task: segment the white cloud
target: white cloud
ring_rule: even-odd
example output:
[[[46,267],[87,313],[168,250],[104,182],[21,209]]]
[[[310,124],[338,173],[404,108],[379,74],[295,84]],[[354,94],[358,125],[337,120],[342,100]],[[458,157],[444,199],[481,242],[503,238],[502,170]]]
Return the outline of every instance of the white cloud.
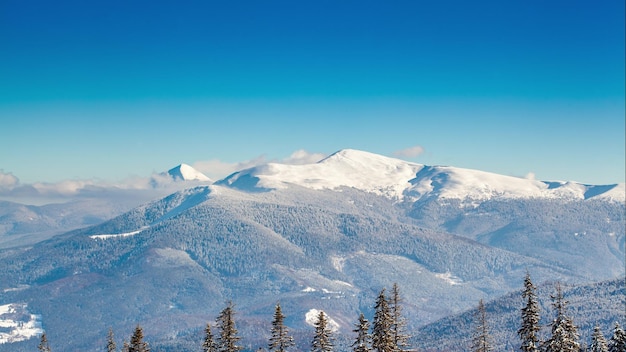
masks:
[[[18,185],[19,183],[19,179],[11,173],[5,173],[4,170],[0,169],[0,189],[4,188],[5,189],[11,189]]]
[[[261,164],[268,162],[263,155],[256,158],[242,162],[232,163],[224,162],[218,159],[213,159],[205,161],[199,161],[192,164],[191,166],[213,180],[219,180],[235,172]]]
[[[282,160],[281,162],[287,164],[308,164],[315,163],[326,157],[327,155],[319,153],[311,153],[302,149],[301,149],[294,152],[288,157]]]
[[[417,145],[415,146],[400,150],[394,152],[393,155],[398,156],[396,157],[414,158],[424,153],[424,149],[421,145]]]
[[[66,180],[55,183],[16,184],[13,188],[0,186],[0,200],[5,200],[28,204],[39,205],[91,198],[118,200],[124,203],[138,205],[144,202],[168,195],[184,188],[194,186],[189,182],[176,182],[169,175],[155,174],[148,177],[132,177],[116,183],[112,183],[94,179],[90,180]]]
[[[319,153],[312,153],[301,149],[295,151],[288,157],[283,159],[269,160],[263,155],[257,157],[246,161],[234,163],[225,162],[218,159],[213,159],[205,161],[199,161],[192,164],[192,167],[214,180],[219,180],[235,172],[270,162],[275,162],[285,164],[307,164],[317,162],[326,157],[327,155]]]
[[[527,173],[524,177],[525,179],[532,180],[536,180],[536,176],[535,173],[531,172]]]
[[[193,181],[176,181],[166,173],[157,173],[144,177],[130,177],[118,182],[109,182],[97,179],[77,180],[66,180],[54,183],[44,183],[20,184],[18,178],[12,174],[0,170],[0,200],[7,200],[30,204],[44,204],[96,197],[99,198],[118,199],[132,202],[136,200],[137,204],[164,196],[195,185]],[[216,159],[196,162],[191,166],[214,180],[219,180],[235,172],[269,162],[263,154],[253,159],[242,162],[229,163]],[[316,162],[327,156],[319,153],[311,153],[304,150],[297,150],[288,157],[282,160],[272,160],[276,162],[290,164],[302,164]]]

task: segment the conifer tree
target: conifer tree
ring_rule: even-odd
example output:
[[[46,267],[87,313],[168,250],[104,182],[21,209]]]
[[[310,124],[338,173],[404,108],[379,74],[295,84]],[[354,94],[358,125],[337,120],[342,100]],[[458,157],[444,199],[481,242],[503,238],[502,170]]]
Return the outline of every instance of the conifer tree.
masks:
[[[109,328],[107,339],[107,352],[115,352],[117,351],[117,347],[114,338],[114,336],[112,328]]]
[[[205,328],[205,335],[202,346],[202,351],[205,352],[215,352],[217,351],[216,346],[213,335],[211,330],[211,326],[208,322]]]
[[[150,350],[147,342],[144,341],[143,330],[140,325],[137,325],[133,334],[130,339],[130,342],[128,346],[128,352],[149,352]]]
[[[521,340],[521,346],[520,348],[522,352],[538,352],[540,344],[538,336],[538,333],[540,329],[540,310],[536,295],[536,289],[531,280],[530,275],[527,271],[524,283],[524,289],[522,296],[526,301],[525,307],[521,309],[521,314],[522,322],[521,327],[518,331],[518,334]]]
[[[556,289],[556,295],[551,296],[553,302],[553,306],[556,312],[556,317],[553,321],[551,328],[552,335],[545,343],[545,352],[578,352],[580,349],[579,338],[577,328],[574,324],[572,319],[566,314],[566,309],[568,302],[564,299],[561,285],[557,282]]]
[[[41,336],[39,345],[38,346],[39,351],[44,352],[51,352],[51,349],[48,342],[46,333],[44,332]]]
[[[355,341],[352,345],[353,348],[353,352],[371,352],[371,337],[369,333],[370,326],[369,322],[365,317],[363,313],[360,314],[357,324],[355,324],[355,329],[353,330],[357,335]]]
[[[610,338],[608,346],[608,352],[626,352],[626,334],[619,324],[616,321],[612,337]]]
[[[129,352],[129,347],[130,347],[128,342],[129,341],[125,340],[123,342],[122,352]]]
[[[218,352],[236,352],[241,350],[244,348],[236,344],[240,339],[235,325],[234,316],[234,306],[232,302],[229,302],[228,306],[220,313],[216,320],[220,333],[216,343]]]
[[[397,283],[394,283],[392,289],[389,305],[390,305],[390,311],[392,318],[392,326],[391,326],[394,344],[397,351],[402,351],[408,346],[408,342],[409,336],[405,333],[406,329],[406,321],[402,315],[402,299],[400,295],[399,287]]]
[[[315,329],[315,333],[311,345],[311,352],[328,352],[333,351],[332,331],[328,326],[328,320],[324,312],[320,311],[317,317],[317,321],[314,323]]]
[[[375,311],[372,328],[372,350],[379,352],[391,352],[396,351],[397,347],[394,343],[394,339],[392,327],[393,327],[393,319],[385,292],[385,288],[383,288],[377,298],[375,305]]]
[[[608,348],[607,343],[604,336],[601,331],[599,326],[597,325],[596,325],[593,332],[592,337],[592,343],[589,350],[591,352],[608,352]]]
[[[272,323],[271,336],[269,340],[269,350],[272,351],[284,352],[290,347],[294,346],[295,344],[292,336],[290,336],[288,330],[284,324],[284,317],[279,303],[277,303],[275,308],[274,319]]]
[[[486,312],[485,306],[483,300],[481,299],[478,306],[476,316],[476,322],[477,324],[473,340],[472,347],[472,352],[487,352],[492,351],[491,338],[487,321]]]

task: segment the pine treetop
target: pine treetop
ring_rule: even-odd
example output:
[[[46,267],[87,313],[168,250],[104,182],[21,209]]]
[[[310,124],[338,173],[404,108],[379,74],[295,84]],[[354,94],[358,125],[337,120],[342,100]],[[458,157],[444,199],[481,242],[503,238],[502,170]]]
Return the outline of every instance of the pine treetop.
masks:
[[[596,325],[593,332],[592,337],[592,343],[589,350],[591,352],[608,352],[608,346],[605,338],[601,331],[599,326],[597,325]]]
[[[352,343],[353,352],[367,352],[371,351],[371,336],[369,333],[370,326],[369,322],[365,317],[363,313],[360,313],[358,321],[355,325],[353,332],[357,334],[356,338],[353,344]]]
[[[294,346],[295,344],[292,337],[289,335],[287,327],[284,324],[284,316],[281,308],[278,302],[275,308],[274,319],[272,323],[271,336],[269,340],[269,351],[275,351],[284,352],[290,347]]]
[[[334,346],[333,343],[332,332],[328,326],[328,321],[326,316],[324,312],[320,311],[317,317],[317,321],[315,323],[315,332],[314,337],[312,341],[311,348],[311,352],[328,352],[333,351]]]
[[[222,352],[236,352],[242,350],[242,346],[236,345],[240,338],[238,335],[238,331],[236,328],[234,318],[234,306],[232,302],[229,302],[228,306],[222,310],[216,320],[220,333],[217,340],[217,351]]]

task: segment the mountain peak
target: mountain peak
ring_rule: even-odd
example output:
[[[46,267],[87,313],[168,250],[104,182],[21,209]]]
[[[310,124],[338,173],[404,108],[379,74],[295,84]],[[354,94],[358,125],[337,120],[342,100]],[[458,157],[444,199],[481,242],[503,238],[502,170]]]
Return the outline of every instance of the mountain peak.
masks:
[[[183,163],[181,164],[167,171],[167,172],[174,180],[191,181],[211,181],[211,179],[197,170],[191,166]]]
[[[342,187],[350,187],[382,195],[391,198],[401,197],[403,191],[411,184],[407,183],[424,166],[422,165],[367,152],[350,149],[343,149],[316,163],[300,165],[295,165],[272,163],[261,165],[235,173],[218,183],[249,191],[287,188],[291,185],[297,185],[312,189],[334,189]]]

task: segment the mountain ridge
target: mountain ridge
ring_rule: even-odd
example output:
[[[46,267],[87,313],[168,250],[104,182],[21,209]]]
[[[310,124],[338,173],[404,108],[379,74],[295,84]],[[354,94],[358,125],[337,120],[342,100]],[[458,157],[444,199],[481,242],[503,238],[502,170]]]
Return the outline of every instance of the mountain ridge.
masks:
[[[394,199],[402,199],[407,197],[413,200],[429,197],[482,201],[497,198],[591,199],[591,198],[622,202],[626,201],[626,188],[624,183],[609,185],[590,185],[569,181],[542,181],[498,174],[484,171],[446,166],[429,166],[353,149],[343,149],[313,164],[295,165],[268,163],[236,172],[215,183],[225,185],[247,191],[264,191],[283,188],[293,185],[315,189],[336,189],[342,187],[352,187]]]
[[[153,347],[165,350],[197,350],[196,336],[229,300],[236,303],[244,346],[250,351],[266,344],[267,330],[277,300],[289,316],[289,329],[304,340],[311,330],[306,317],[314,310],[324,310],[337,324],[338,333],[349,336],[359,311],[371,317],[373,303],[380,289],[399,283],[405,300],[409,328],[415,331],[421,326],[470,309],[482,298],[491,300],[519,289],[528,270],[538,282],[557,280],[574,285],[624,276],[625,204],[594,197],[555,197],[564,185],[533,182],[530,186],[550,188],[552,197],[535,198],[498,197],[495,186],[488,190],[492,196],[471,200],[441,196],[446,187],[457,186],[453,193],[486,180],[509,181],[511,177],[442,167],[429,167],[360,151],[344,150],[309,165],[266,164],[226,178],[234,181],[198,185],[143,204],[102,223],[62,234],[31,246],[0,251],[0,306],[23,302],[33,314],[38,314],[49,339],[63,350],[97,350],[110,327],[126,333],[140,323]],[[32,338],[21,345],[0,345],[0,351],[27,351],[37,346]],[[185,349],[173,347],[173,343],[187,344]],[[66,339],[70,332],[81,339]]]

